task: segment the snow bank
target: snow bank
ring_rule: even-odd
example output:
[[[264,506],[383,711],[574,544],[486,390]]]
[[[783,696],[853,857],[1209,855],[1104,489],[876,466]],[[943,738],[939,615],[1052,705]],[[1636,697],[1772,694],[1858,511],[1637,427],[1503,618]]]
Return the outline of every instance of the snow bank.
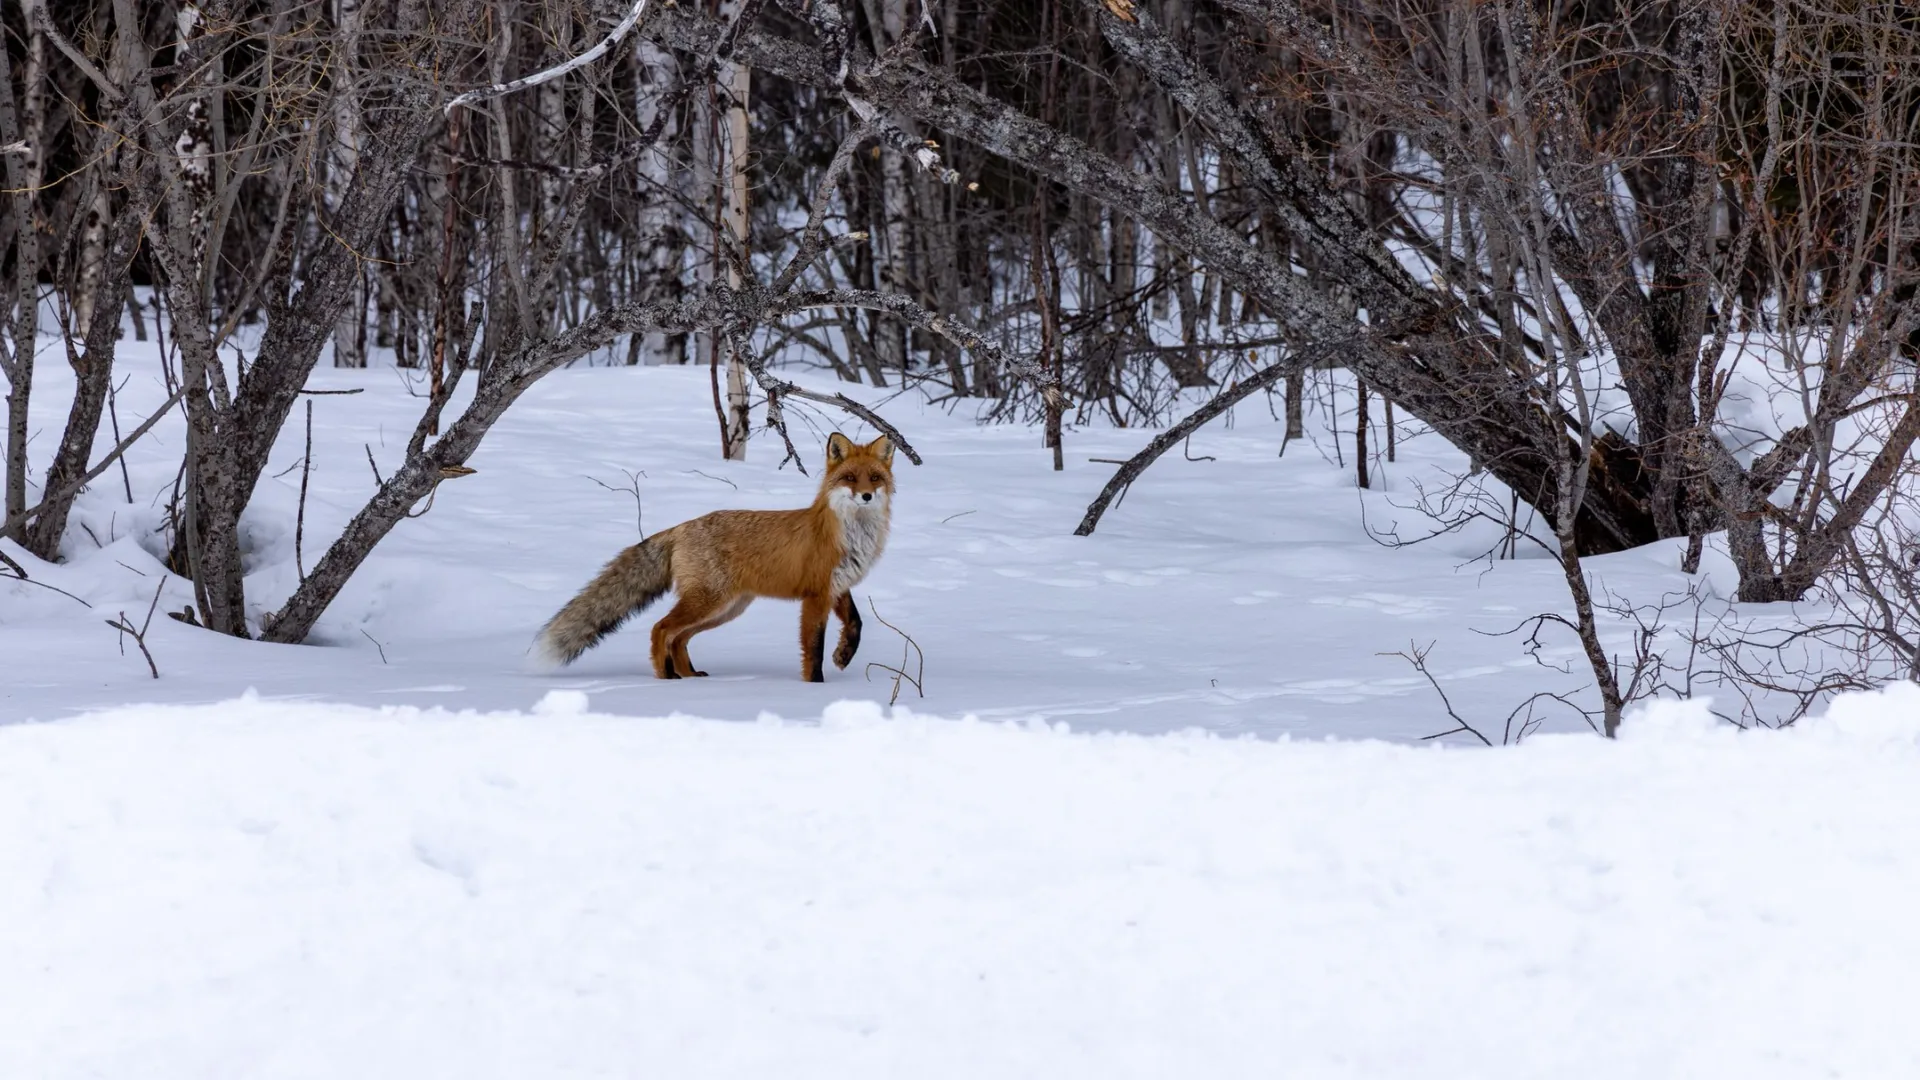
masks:
[[[1846,698],[1800,730],[1746,734],[1712,726],[1698,706],[1664,705],[1637,716],[1621,742],[1547,735],[1514,750],[1471,751],[1391,745],[1068,734],[1057,728],[946,721],[838,704],[817,724],[624,718],[587,712],[585,695],[554,693],[531,713],[463,713],[244,699],[213,706],[124,708],[64,722],[0,727],[0,1072],[19,1077],[836,1077],[1767,1077],[1920,1075],[1920,1036],[1908,1014],[1920,937],[1910,906],[1920,883],[1920,688]]]

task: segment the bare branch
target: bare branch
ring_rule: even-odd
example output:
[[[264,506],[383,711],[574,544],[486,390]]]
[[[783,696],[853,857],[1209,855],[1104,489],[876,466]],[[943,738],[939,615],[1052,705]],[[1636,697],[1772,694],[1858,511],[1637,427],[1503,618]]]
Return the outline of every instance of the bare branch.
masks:
[[[650,0],[635,0],[633,7],[607,37],[590,49],[562,63],[528,76],[462,93],[446,103],[442,112],[450,116],[456,107],[472,107],[478,103],[500,97],[556,79],[590,64],[604,55],[624,38],[639,22]]]

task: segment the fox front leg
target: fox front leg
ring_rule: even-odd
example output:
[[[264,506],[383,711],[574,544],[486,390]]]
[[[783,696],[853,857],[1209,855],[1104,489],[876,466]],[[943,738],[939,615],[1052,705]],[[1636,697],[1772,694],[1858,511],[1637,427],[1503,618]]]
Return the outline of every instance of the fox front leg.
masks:
[[[836,668],[844,670],[852,660],[858,649],[861,641],[862,621],[857,606],[849,592],[836,599],[833,611],[842,624],[842,630],[838,644],[832,658]]]
[[[825,634],[831,602],[827,597],[808,596],[802,599],[800,634],[802,647],[802,681],[815,682],[824,682],[823,667]]]

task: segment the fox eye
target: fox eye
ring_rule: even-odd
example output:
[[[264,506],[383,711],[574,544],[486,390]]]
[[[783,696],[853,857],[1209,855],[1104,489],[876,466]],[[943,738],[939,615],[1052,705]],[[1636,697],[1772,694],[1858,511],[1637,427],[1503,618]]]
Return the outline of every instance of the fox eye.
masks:
[[[869,481],[875,484],[879,484],[883,483],[883,477],[878,474],[874,474],[869,477]]]

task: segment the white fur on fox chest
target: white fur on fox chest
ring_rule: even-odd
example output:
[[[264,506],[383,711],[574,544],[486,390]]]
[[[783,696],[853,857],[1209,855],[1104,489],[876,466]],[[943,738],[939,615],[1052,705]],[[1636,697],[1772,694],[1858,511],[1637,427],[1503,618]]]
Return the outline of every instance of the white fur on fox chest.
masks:
[[[866,577],[883,552],[889,529],[889,508],[885,490],[876,492],[874,503],[860,503],[850,491],[842,489],[831,494],[831,503],[840,526],[843,555],[832,575],[832,586],[836,595],[844,594]]]

